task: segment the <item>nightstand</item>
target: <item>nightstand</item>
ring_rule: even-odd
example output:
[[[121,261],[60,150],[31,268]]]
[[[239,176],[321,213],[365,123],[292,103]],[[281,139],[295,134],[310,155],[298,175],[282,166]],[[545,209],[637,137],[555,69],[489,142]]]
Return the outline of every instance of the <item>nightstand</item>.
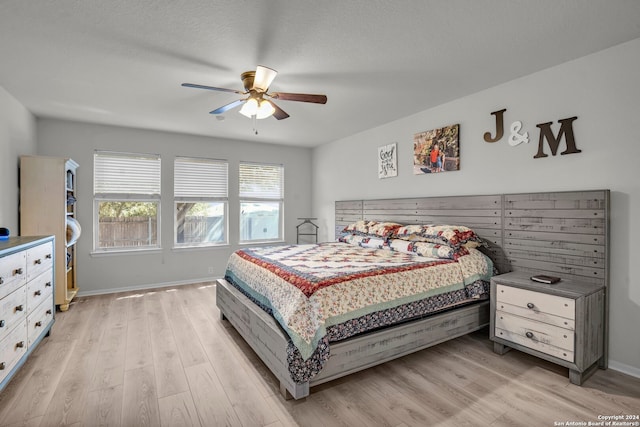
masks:
[[[529,280],[533,273],[513,272],[495,276],[491,280],[490,329],[490,338],[494,343],[494,352],[504,354],[511,348],[527,353],[569,368],[569,378],[571,383],[581,385],[598,367],[606,369],[604,361],[605,287],[577,280],[563,280],[555,284],[543,284]]]

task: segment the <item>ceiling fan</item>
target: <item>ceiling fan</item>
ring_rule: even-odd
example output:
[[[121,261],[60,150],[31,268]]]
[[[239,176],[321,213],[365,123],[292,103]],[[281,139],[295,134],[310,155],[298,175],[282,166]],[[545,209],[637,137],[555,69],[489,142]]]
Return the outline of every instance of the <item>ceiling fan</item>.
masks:
[[[241,95],[249,95],[248,97],[236,100],[230,103],[211,111],[210,114],[221,114],[231,109],[242,105],[240,113],[250,118],[264,119],[273,115],[278,120],[286,119],[290,116],[272,101],[264,97],[280,100],[306,102],[322,104],[326,103],[327,99],[326,95],[292,93],[275,92],[271,93],[267,92],[271,84],[277,75],[277,71],[270,68],[258,65],[256,71],[247,71],[241,74],[241,79],[244,85],[245,91],[207,86],[189,83],[183,83],[182,86],[187,87],[234,93]]]

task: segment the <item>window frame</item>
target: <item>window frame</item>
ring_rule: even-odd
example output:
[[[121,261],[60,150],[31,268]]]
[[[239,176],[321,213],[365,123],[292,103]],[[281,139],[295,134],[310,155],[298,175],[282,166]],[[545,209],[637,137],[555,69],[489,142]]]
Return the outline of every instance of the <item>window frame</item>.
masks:
[[[161,172],[162,164],[160,154],[125,152],[120,152],[100,150],[95,150],[93,165],[94,169],[93,174],[93,254],[109,254],[129,252],[140,252],[161,250],[162,246],[161,225],[161,198],[162,194],[161,185]],[[155,227],[156,243],[152,245],[136,246],[99,247],[100,241],[100,214],[99,210],[101,202],[134,202],[151,203],[155,204],[156,210],[156,223]],[[114,192],[96,192],[96,159],[101,155],[105,156],[129,158],[130,159],[136,158],[147,159],[157,161],[157,193],[141,194],[133,192],[126,192],[122,193]]]
[[[228,160],[198,157],[176,156],[174,159],[174,171],[173,178],[174,188],[173,211],[173,249],[180,249],[207,248],[214,247],[229,246],[229,207],[228,192],[229,182],[228,178],[229,164]],[[223,203],[223,225],[224,229],[223,233],[224,239],[220,242],[178,243],[178,214],[177,207],[178,203]],[[225,166],[224,189],[224,196],[195,196],[191,195],[187,196],[184,195],[176,196],[176,188],[178,181],[176,178],[176,163],[181,160],[197,163],[222,164]]]
[[[285,241],[284,230],[284,197],[285,193],[284,186],[284,174],[285,172],[283,164],[266,163],[242,161],[239,164],[238,176],[239,212],[239,231],[238,241],[240,245],[249,245],[267,243],[277,243]],[[243,223],[242,218],[243,214],[242,207],[242,203],[261,203],[266,202],[273,203],[278,202],[278,237],[271,239],[258,239],[246,240],[242,239],[243,233],[242,227]],[[242,165],[265,166],[279,167],[280,173],[280,197],[253,197],[243,196],[242,191]]]

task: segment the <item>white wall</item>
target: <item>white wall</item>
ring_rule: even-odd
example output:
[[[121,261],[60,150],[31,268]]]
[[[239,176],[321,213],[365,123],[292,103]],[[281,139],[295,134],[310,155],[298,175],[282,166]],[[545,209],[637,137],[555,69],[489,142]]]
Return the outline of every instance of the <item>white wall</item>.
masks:
[[[640,319],[640,250],[637,244],[640,240],[640,136],[637,126],[640,115],[640,85],[637,80],[640,67],[640,38],[632,41],[486,90],[317,148],[313,156],[313,214],[319,218],[323,240],[333,238],[334,201],[338,200],[450,195],[485,194],[591,189],[611,189],[611,234],[610,367],[640,376],[640,342],[637,331]],[[431,175],[412,175],[412,137],[414,133],[456,123],[460,124],[461,170]],[[553,121],[557,132],[557,120],[578,116],[573,124],[576,144],[582,153],[536,159],[539,133],[536,124]],[[399,177],[379,180],[377,176],[377,146],[398,142]],[[505,137],[497,143],[486,143],[482,137],[487,130],[495,135],[495,119],[489,113],[505,108]],[[517,120],[523,121],[523,131],[529,131],[530,143],[512,147],[507,142],[510,124]],[[517,56],[505,55],[504,60],[517,60]]]
[[[18,209],[19,197],[18,176],[19,156],[36,154],[36,130],[35,119],[31,113],[11,95],[0,86],[0,227],[9,228],[12,237],[19,235]]]
[[[190,282],[223,276],[228,256],[237,248],[239,215],[238,192],[238,161],[249,161],[284,164],[285,170],[285,237],[288,242],[296,243],[295,229],[298,217],[308,217],[311,212],[311,149],[238,141],[222,140],[187,135],[48,119],[37,119],[38,155],[72,158],[79,163],[78,178],[77,212],[82,231],[78,244],[78,259],[77,278],[81,296],[135,288]],[[104,150],[161,154],[162,164],[161,238],[162,251],[158,252],[90,255],[93,248],[92,224],[93,212],[93,155],[96,150]],[[225,159],[229,161],[229,247],[188,249],[173,250],[173,163],[175,156],[186,156]]]

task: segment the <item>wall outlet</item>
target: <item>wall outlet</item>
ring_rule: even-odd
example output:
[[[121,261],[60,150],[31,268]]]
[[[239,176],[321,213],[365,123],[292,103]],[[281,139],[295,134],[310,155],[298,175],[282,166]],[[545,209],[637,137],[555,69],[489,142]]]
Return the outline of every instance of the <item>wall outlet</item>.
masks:
[[[214,267],[210,266],[209,268],[208,266],[208,274],[214,274]]]

